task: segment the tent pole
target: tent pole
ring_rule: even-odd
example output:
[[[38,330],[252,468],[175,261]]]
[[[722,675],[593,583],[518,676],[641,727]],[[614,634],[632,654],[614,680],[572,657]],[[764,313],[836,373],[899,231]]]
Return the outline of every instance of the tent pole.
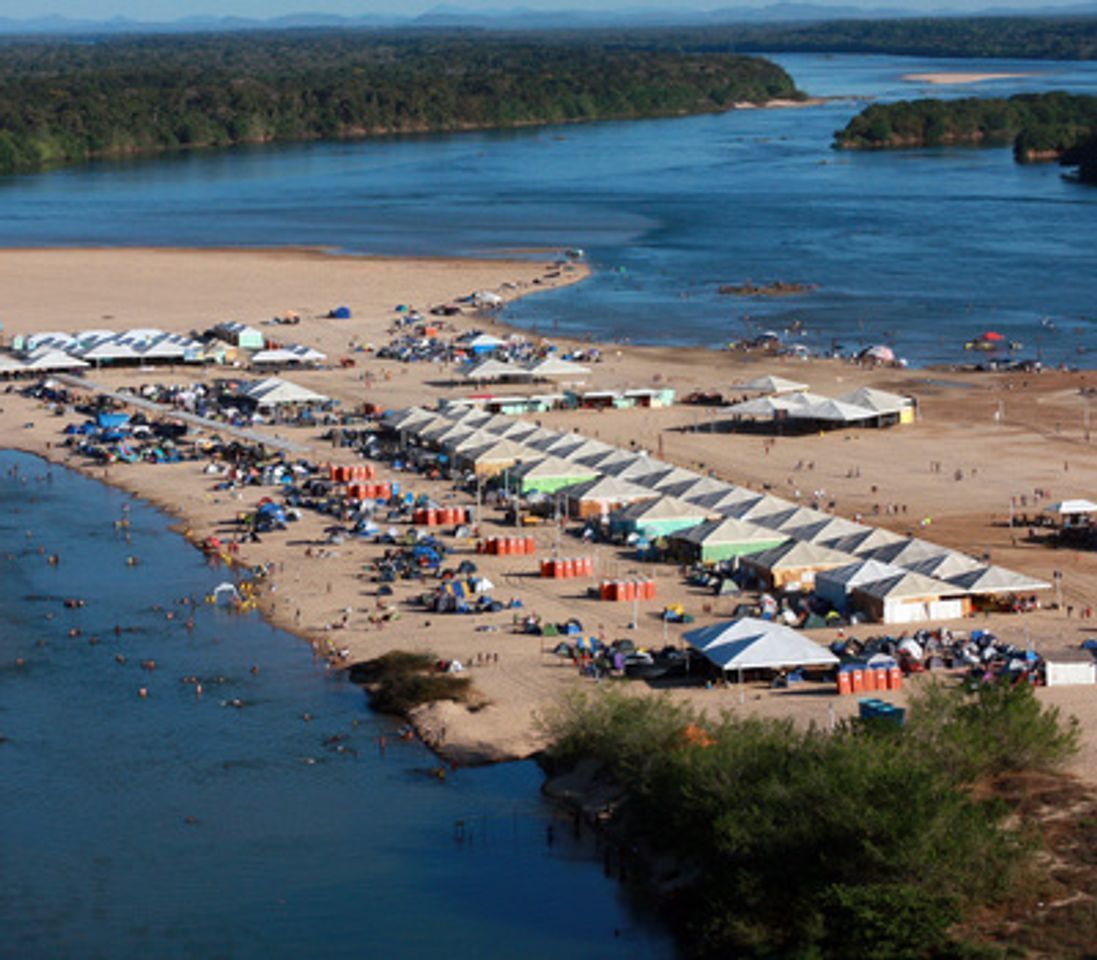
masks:
[[[745,703],[745,692],[743,686],[743,669],[741,665],[739,668],[739,684],[740,702],[741,704]]]

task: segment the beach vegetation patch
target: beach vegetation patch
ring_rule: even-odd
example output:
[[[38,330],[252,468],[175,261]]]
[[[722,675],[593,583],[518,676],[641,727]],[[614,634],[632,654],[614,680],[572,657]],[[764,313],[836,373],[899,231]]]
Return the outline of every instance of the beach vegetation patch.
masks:
[[[846,722],[832,731],[799,728],[789,721],[724,714],[714,720],[667,699],[639,698],[611,690],[568,696],[542,720],[551,743],[546,760],[551,769],[564,770],[593,757],[624,794],[613,824],[635,845],[675,862],[677,875],[695,878],[668,898],[667,907],[692,956],[920,957],[958,955],[954,932],[958,919],[1012,895],[1039,845],[1035,834],[987,784],[1009,771],[1058,768],[1077,746],[1076,730],[1041,705],[1027,686],[982,688],[976,691],[932,686],[914,696],[905,729]]]
[[[467,704],[472,696],[471,682],[468,677],[446,671],[437,657],[430,653],[402,651],[389,652],[375,659],[354,665],[349,671],[351,679],[364,684],[369,689],[371,706],[381,712],[405,716],[415,707],[435,701],[448,700]]]

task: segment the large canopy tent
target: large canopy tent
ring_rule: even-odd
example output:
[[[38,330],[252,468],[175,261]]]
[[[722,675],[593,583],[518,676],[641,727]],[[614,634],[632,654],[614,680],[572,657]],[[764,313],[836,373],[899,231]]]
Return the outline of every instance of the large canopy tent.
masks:
[[[694,474],[692,479],[680,479],[675,482],[664,481],[655,485],[657,490],[665,494],[682,498],[694,503],[698,503],[697,497],[709,493],[726,493],[729,489],[729,484],[711,477]],[[691,471],[682,471],[689,474]]]
[[[438,415],[433,412],[417,406],[413,406],[396,410],[388,411],[383,415],[382,419],[385,426],[392,430],[403,431],[408,431],[417,424],[434,419]]]
[[[728,509],[743,503],[754,503],[763,496],[747,488],[727,484],[725,490],[697,495],[690,493],[683,498],[715,511],[722,515],[728,515]]]
[[[802,589],[810,589],[818,572],[847,565],[855,559],[849,555],[812,543],[791,540],[772,549],[742,558],[744,565],[755,572],[760,579],[773,588],[798,586]]]
[[[792,506],[784,510],[773,513],[764,514],[756,518],[754,522],[774,530],[785,532],[790,529],[807,524],[816,523],[828,519],[828,515],[821,511],[806,507]]]
[[[622,507],[645,500],[650,500],[659,496],[656,492],[625,480],[612,477],[600,476],[593,480],[563,488],[558,492],[566,496],[569,513],[574,516],[585,517],[605,516]]]
[[[648,539],[665,536],[680,530],[695,526],[707,519],[708,515],[704,509],[672,497],[658,495],[657,499],[636,503],[618,510],[611,519],[611,525],[615,532],[627,535],[634,533]]]
[[[524,381],[528,382],[531,378],[530,372],[520,365],[489,357],[468,367],[463,373],[465,379],[477,382],[500,381],[507,381],[511,382]]]
[[[458,454],[458,461],[470,465],[477,476],[491,476],[501,473],[524,459],[528,459],[536,455],[535,451],[511,440],[496,438],[493,443],[465,449]]]
[[[31,354],[24,360],[23,366],[26,371],[40,371],[44,372],[87,368],[90,364],[77,357],[68,354],[58,349],[46,348]]]
[[[589,367],[557,357],[547,357],[526,366],[532,378],[538,379],[571,378],[582,378],[590,375],[592,371]]]
[[[669,547],[671,554],[685,562],[696,562],[710,564],[763,551],[778,546],[786,539],[784,535],[752,523],[731,518],[723,518],[703,522],[691,528],[672,533],[669,538]]]
[[[769,494],[762,494],[751,500],[745,500],[720,509],[719,512],[725,515],[760,523],[763,518],[785,512],[796,505],[782,498]]]
[[[912,422],[914,418],[915,406],[910,398],[897,394],[868,387],[861,387],[837,398],[841,402],[847,403],[872,410],[881,418],[897,418],[900,423]]]
[[[513,471],[513,476],[518,479],[521,492],[527,494],[532,492],[553,493],[562,488],[595,479],[598,475],[597,471],[550,455],[546,455],[520,463]]]
[[[808,389],[808,384],[794,381],[774,375],[763,375],[742,383],[732,385],[734,389],[749,392],[757,392],[767,394],[784,394],[804,391]]]
[[[631,459],[622,459],[604,460],[598,464],[600,472],[610,476],[614,476],[635,482],[664,466],[660,461],[644,454],[630,454]]]
[[[904,565],[907,569],[920,574],[938,579],[947,579],[977,570],[983,569],[986,565],[965,554],[950,550],[943,554],[908,563]]]
[[[301,386],[279,378],[274,377],[245,384],[240,391],[240,395],[252,403],[259,409],[270,409],[281,406],[294,405],[302,406],[319,405],[329,402],[330,398]]]
[[[839,660],[833,653],[789,627],[773,622],[748,617],[737,620],[722,622],[687,632],[682,636],[689,645],[703,654],[711,663],[724,672],[738,671],[741,682],[744,671],[787,669],[806,667],[828,667],[837,665]]]
[[[878,419],[879,414],[870,409],[834,399],[824,399],[801,406],[795,406],[789,409],[787,416],[792,419],[830,425],[843,425],[862,424]]]
[[[313,365],[326,359],[326,354],[309,346],[288,344],[282,347],[273,348],[259,351],[251,356],[250,361],[252,365]]]

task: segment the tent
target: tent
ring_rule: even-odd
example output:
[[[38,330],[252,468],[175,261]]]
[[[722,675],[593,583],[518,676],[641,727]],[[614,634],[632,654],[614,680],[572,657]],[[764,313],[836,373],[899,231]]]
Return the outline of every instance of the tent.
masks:
[[[815,577],[814,588],[815,595],[843,613],[848,613],[850,608],[850,596],[854,588],[880,580],[901,576],[904,572],[902,568],[875,560],[859,560],[847,565],[818,572]]]
[[[625,534],[635,533],[649,539],[670,534],[683,529],[695,526],[706,519],[707,515],[704,509],[672,497],[658,496],[657,498],[632,504],[617,511],[612,518],[612,528]]]
[[[722,508],[718,512],[741,519],[747,519],[757,523],[761,522],[762,518],[785,512],[791,508],[796,507],[791,502],[769,494],[756,495],[753,500],[744,500],[737,504]]]
[[[529,380],[530,376],[527,370],[519,365],[489,357],[474,364],[464,370],[463,375],[466,379],[475,381]]]
[[[250,382],[241,387],[239,395],[254,403],[260,409],[286,405],[306,405],[327,403],[330,398],[288,381],[273,377],[262,380]]]
[[[493,442],[479,446],[464,448],[460,454],[460,460],[471,465],[477,476],[491,476],[502,472],[522,460],[535,456],[536,452],[513,441],[496,437]]]
[[[644,500],[650,500],[658,496],[655,492],[625,480],[602,476],[586,482],[561,488],[560,492],[566,495],[569,511],[573,516],[588,517],[610,514],[615,509]]]
[[[485,333],[481,333],[464,342],[465,348],[469,350],[475,355],[479,356],[495,352],[506,346],[506,341],[498,337]]]
[[[869,551],[862,551],[863,555],[873,558],[905,567],[911,563],[946,554],[950,551],[946,548],[917,538],[906,538],[873,549]]]
[[[858,523],[836,516],[827,516],[822,519],[802,525],[782,525],[781,531],[794,539],[823,543],[835,538],[869,532],[870,528]]]
[[[816,544],[790,540],[775,548],[743,558],[743,563],[769,585],[776,588],[798,585],[802,588],[812,588],[816,572],[848,565],[854,558],[847,554]]]
[[[585,468],[572,462],[548,455],[528,460],[514,469],[513,476],[519,480],[521,493],[525,494],[535,491],[546,493],[552,493],[562,488],[594,479],[598,476],[597,471],[590,468]]]
[[[970,603],[954,585],[909,571],[904,571],[890,577],[858,585],[852,591],[852,603],[879,623],[908,623],[960,618],[970,612]]]
[[[686,632],[682,638],[723,671],[737,670],[741,672],[746,670],[830,666],[837,665],[838,659],[833,653],[789,627],[769,621],[747,617],[736,620],[723,622]]]
[[[773,513],[755,514],[754,522],[774,530],[785,531],[801,526],[827,520],[829,516],[821,511],[806,507],[791,506],[786,509]]]
[[[589,375],[592,371],[589,367],[570,361],[554,357],[548,357],[527,365],[527,369],[532,377],[538,379],[550,379],[560,377],[570,377],[577,378]]]
[[[897,416],[902,423],[912,422],[915,410],[913,401],[909,397],[869,387],[862,387],[836,398],[841,402],[852,404],[869,409],[881,416]]]
[[[949,582],[973,595],[988,594],[1028,593],[1034,591],[1047,589],[1051,586],[1043,581],[996,566],[989,566],[947,578]]]
[[[52,371],[85,368],[89,366],[87,362],[77,357],[71,356],[61,350],[47,348],[39,352],[35,352],[26,358],[23,366],[26,371]]]
[[[855,424],[877,419],[879,415],[874,411],[864,407],[833,399],[823,399],[819,401],[790,408],[787,414],[789,418],[831,424]]]
[[[599,471],[607,475],[636,482],[641,478],[665,466],[662,462],[643,454],[626,454],[624,458],[607,458],[598,462]]]
[[[906,568],[914,572],[938,579],[946,579],[963,574],[982,569],[985,565],[971,557],[957,551],[948,550],[946,553],[905,564]]]
[[[687,530],[675,532],[670,537],[672,552],[688,561],[697,561],[707,564],[762,551],[778,546],[786,539],[783,535],[750,522],[729,518],[705,521]]]
[[[869,555],[874,549],[903,541],[904,537],[883,528],[867,528],[862,532],[842,535],[832,538],[821,539],[817,541],[824,545],[840,551],[861,556]]]
[[[350,319],[352,315],[350,308],[344,305],[341,305],[329,311],[328,318],[339,319]]]
[[[746,502],[755,502],[760,499],[762,495],[743,487],[728,484],[723,491],[713,491],[709,493],[696,495],[689,493],[683,498],[725,515],[727,508]]]
[[[726,494],[730,488],[729,484],[711,477],[692,474],[692,477],[679,477],[676,481],[672,481],[668,478],[656,484],[656,489],[665,494],[682,498],[694,503],[699,503],[697,497],[712,493]],[[693,472],[682,470],[682,474],[690,474]]]
[[[1092,522],[1097,511],[1097,504],[1087,499],[1070,499],[1051,504],[1044,508],[1044,512],[1056,516],[1063,527],[1085,526]]]
[[[763,375],[743,383],[733,385],[734,389],[752,392],[758,392],[768,394],[783,394],[804,391],[808,389],[808,384],[797,382],[773,375]]]

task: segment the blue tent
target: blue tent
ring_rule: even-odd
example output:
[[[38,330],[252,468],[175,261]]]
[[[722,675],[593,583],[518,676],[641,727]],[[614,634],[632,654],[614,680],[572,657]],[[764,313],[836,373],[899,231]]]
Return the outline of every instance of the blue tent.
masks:
[[[120,413],[100,412],[97,417],[97,425],[101,428],[115,428],[124,426],[128,423],[130,418],[128,414],[124,413]]]
[[[337,319],[350,319],[352,315],[349,307],[345,306],[339,306],[329,311],[329,317]]]

